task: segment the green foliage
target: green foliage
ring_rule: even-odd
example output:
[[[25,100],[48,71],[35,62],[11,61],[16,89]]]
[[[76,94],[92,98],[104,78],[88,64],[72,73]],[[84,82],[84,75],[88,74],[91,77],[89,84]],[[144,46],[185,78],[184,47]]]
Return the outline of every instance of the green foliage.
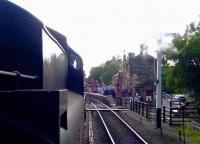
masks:
[[[108,85],[112,84],[112,76],[116,74],[119,70],[119,65],[120,65],[122,61],[119,57],[115,58],[117,57],[112,57],[112,59],[105,62],[106,63],[99,66],[92,69],[91,69],[89,78],[93,78],[93,79],[101,81],[102,80],[104,84]]]
[[[171,67],[169,71],[168,72],[165,84],[168,88],[172,89],[176,92],[187,92],[196,96],[196,99],[199,99],[200,93],[200,83],[199,79],[200,75],[200,24],[194,25],[196,24],[192,23],[187,28],[184,35],[179,37],[174,38],[173,43],[174,47],[178,50],[175,52],[171,52],[169,51],[164,54],[164,57],[168,60],[173,61],[175,65]]]
[[[173,67],[167,66],[163,66],[162,69],[162,91],[170,94],[174,93],[174,89],[173,86],[169,85],[173,82],[173,78],[169,74],[172,70]]]
[[[98,66],[100,67],[96,67],[90,70],[90,74],[89,78],[92,78],[99,81],[101,80],[102,74],[104,70],[103,66]]]
[[[192,141],[198,143],[200,143],[200,135],[193,127],[189,125],[185,125],[184,132],[185,130],[185,136]],[[177,127],[177,131],[176,129],[177,133],[178,133],[180,130],[182,135],[183,134],[183,130],[181,125],[178,129]]]

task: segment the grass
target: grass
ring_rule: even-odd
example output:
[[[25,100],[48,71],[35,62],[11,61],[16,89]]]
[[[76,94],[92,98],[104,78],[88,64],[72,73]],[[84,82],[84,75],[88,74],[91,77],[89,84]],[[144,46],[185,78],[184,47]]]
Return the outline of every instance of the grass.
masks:
[[[200,133],[197,132],[191,125],[187,124],[186,126],[185,124],[185,137],[194,142],[199,143],[200,143]],[[182,135],[183,134],[183,130],[181,125],[179,128],[178,126],[177,130],[176,128],[177,134],[180,130]]]

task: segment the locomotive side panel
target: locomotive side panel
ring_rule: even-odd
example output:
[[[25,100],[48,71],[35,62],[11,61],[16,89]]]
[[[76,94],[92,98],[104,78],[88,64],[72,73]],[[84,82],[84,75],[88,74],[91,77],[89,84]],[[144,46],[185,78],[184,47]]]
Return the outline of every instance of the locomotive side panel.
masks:
[[[0,58],[1,56],[0,65],[0,70],[12,72],[15,71],[28,75],[32,75],[32,76],[36,75],[40,78],[35,82],[24,79],[20,81],[20,86],[16,87],[16,81],[8,77],[4,77],[0,76],[0,81],[4,81],[4,84],[0,83],[0,90],[7,90],[33,88],[42,89],[42,78],[43,80],[42,71],[42,60],[41,62],[42,56],[42,39],[41,35],[42,23],[34,17],[28,13],[26,13],[20,8],[13,4],[1,0],[0,7]]]
[[[66,81],[67,79],[67,89],[69,90],[68,95],[67,114],[67,129],[61,129],[61,143],[80,143],[80,137],[83,126],[84,114],[84,107],[83,88],[83,63],[81,57],[67,45],[67,40],[65,36],[54,30],[50,28],[48,28],[49,31],[56,39],[59,42],[66,52],[68,56],[68,75]]]
[[[42,30],[43,46],[43,89],[48,90],[53,90],[66,89],[67,84],[68,62],[67,54],[61,49],[58,46],[49,36],[47,32],[44,30]]]
[[[4,133],[5,139],[9,138],[12,142],[12,138],[16,138],[15,142],[26,143],[30,141],[37,143],[38,140],[45,141],[44,143],[79,143],[80,133],[83,121],[83,108],[84,104],[83,93],[83,65],[81,57],[76,54],[66,43],[66,38],[60,33],[60,39],[52,35],[40,21],[28,12],[17,6],[7,1],[0,1],[0,65],[0,92],[0,119],[0,132]],[[35,78],[37,79],[22,78],[21,73]],[[6,133],[7,130],[13,133]],[[9,95],[9,99],[4,96]],[[51,95],[51,93],[56,93],[55,95]],[[19,139],[20,138],[26,137],[25,139]]]

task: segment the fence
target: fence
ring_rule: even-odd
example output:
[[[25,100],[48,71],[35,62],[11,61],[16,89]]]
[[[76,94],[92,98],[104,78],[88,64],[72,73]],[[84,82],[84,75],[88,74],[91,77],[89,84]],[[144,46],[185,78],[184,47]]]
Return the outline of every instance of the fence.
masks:
[[[157,117],[156,116],[156,110],[155,106],[151,105],[151,102],[148,101],[148,102],[135,101],[134,102],[132,98],[123,97],[125,98],[121,98],[121,105],[131,109],[133,111],[147,118],[148,119]],[[162,116],[161,116],[163,123],[168,122],[170,126],[174,124],[175,123],[179,123],[183,121],[183,112],[181,108],[176,101],[170,101],[170,105],[168,106],[162,106]],[[189,120],[193,118],[197,118],[199,117],[198,113],[197,108],[193,107],[186,107],[184,110],[184,118],[186,118],[185,121],[191,121]]]
[[[137,113],[142,115],[143,116],[147,118],[151,118],[155,117],[155,107],[152,106],[151,102],[148,101],[148,102],[135,101],[131,98],[133,97],[124,97],[120,99],[120,103],[121,105],[126,107]]]
[[[183,121],[182,118],[183,120],[183,115],[184,113],[184,118],[186,118],[185,122],[186,121],[190,121],[191,118],[197,118],[198,116],[197,108],[192,107],[188,107],[184,109],[184,110],[179,107],[173,107],[167,106],[163,106],[162,109],[162,116],[163,122],[169,121],[168,122],[170,126],[174,123],[179,123]]]

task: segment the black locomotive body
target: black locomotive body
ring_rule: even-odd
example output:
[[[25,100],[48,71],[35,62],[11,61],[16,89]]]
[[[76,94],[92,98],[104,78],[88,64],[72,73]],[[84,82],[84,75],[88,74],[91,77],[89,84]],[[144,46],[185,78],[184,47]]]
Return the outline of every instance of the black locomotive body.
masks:
[[[8,1],[0,1],[0,143],[26,143],[30,144],[51,143],[80,143],[80,132],[82,131],[84,98],[83,97],[83,65],[81,57],[68,46],[67,43],[66,37],[54,30],[45,26],[42,22],[25,10]]]

